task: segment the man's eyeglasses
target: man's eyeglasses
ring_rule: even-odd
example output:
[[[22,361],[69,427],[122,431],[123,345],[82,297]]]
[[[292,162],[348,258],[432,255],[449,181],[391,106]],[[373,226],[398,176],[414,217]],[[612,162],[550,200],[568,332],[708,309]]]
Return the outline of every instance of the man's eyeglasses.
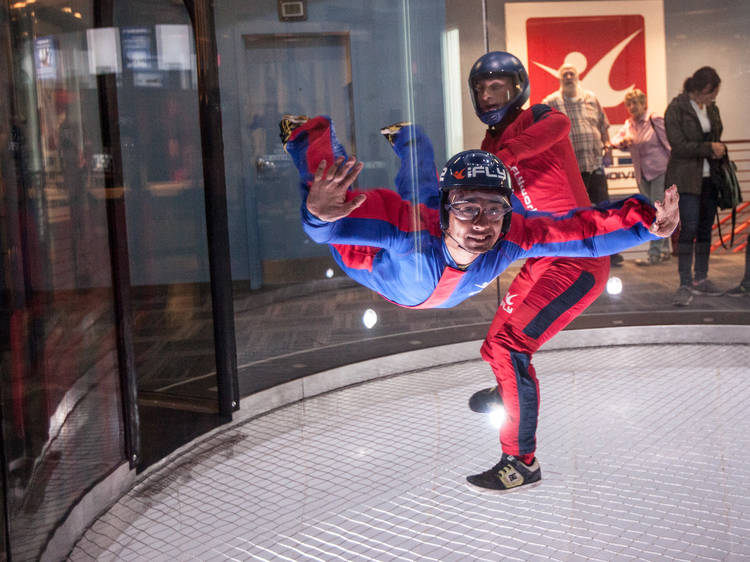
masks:
[[[488,221],[493,222],[499,222],[507,213],[511,212],[512,208],[508,202],[501,202],[491,203],[484,206],[479,204],[466,201],[458,201],[446,204],[446,208],[450,210],[459,220],[466,221],[474,221],[480,214],[484,214]]]

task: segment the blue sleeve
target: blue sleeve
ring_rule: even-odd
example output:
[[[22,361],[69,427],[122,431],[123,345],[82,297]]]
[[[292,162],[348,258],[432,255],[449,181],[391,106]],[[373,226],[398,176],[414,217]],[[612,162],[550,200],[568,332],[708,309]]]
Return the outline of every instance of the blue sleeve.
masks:
[[[386,189],[376,189],[364,192],[367,196],[365,202],[348,216],[333,222],[326,222],[314,216],[303,205],[302,210],[302,221],[303,229],[312,240],[318,243],[368,246],[381,248],[398,252],[408,252],[413,246],[413,237],[421,232],[428,233],[434,220],[427,220],[420,215],[417,219],[421,221],[418,227],[414,225],[415,216],[410,202],[402,200],[397,193]],[[351,192],[353,196],[359,192]]]
[[[403,199],[435,209],[439,207],[439,189],[433,148],[431,142],[421,127],[414,125],[409,125],[402,128],[395,137],[393,148],[401,162],[395,181],[398,192]]]

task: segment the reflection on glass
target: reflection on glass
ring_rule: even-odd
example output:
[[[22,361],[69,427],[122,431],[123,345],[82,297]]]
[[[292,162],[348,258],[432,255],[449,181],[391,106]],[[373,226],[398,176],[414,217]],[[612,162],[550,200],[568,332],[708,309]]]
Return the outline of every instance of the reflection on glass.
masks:
[[[2,320],[8,328],[9,345],[2,348],[3,451],[7,466],[10,552],[15,560],[39,559],[54,531],[84,493],[126,459],[125,436],[115,300],[112,248],[125,253],[127,277],[118,279],[133,307],[123,309],[134,346],[133,362],[141,395],[142,467],[217,423],[213,329],[208,263],[194,40],[185,8],[180,4],[160,5],[144,11],[131,3],[116,4],[113,25],[95,25],[93,11],[47,1],[14,3],[10,22],[13,68],[0,67],[1,84],[14,90],[12,106],[0,100],[0,141],[3,148],[0,166],[0,190],[4,207],[1,235],[3,262]]]
[[[42,2],[13,8],[10,42],[15,74],[1,68],[3,85],[13,89],[12,104],[0,103],[0,137],[3,145],[0,182],[3,204],[2,246],[4,256],[3,297],[3,323],[7,319],[9,346],[2,351],[3,442],[7,473],[7,508],[11,556],[16,560],[39,559],[52,533],[82,494],[123,460],[124,445],[109,248],[108,222],[101,170],[94,155],[102,154],[96,90],[82,46],[87,42],[81,14],[56,9],[47,12]]]
[[[123,72],[118,76],[116,97],[125,201],[131,292],[133,299],[133,342],[138,392],[138,406],[144,467],[218,422],[217,411],[216,371],[205,203],[194,37],[184,5],[162,5],[153,13],[123,2],[114,20],[119,33]],[[162,431],[166,422],[171,431]]]
[[[405,311],[356,285],[334,263],[327,248],[311,241],[301,229],[299,177],[279,138],[279,122],[284,114],[332,116],[340,142],[365,164],[357,184],[359,188],[393,187],[400,161],[379,130],[394,123],[414,120],[426,126],[441,165],[445,158],[444,106],[441,85],[441,35],[446,23],[443,5],[411,1],[388,7],[371,5],[319,14],[298,25],[275,21],[257,4],[244,5],[238,13],[228,5],[217,5],[217,39],[221,60],[224,141],[233,268],[240,388],[243,393],[268,387],[346,361],[351,348],[375,352],[376,346],[358,346],[356,342],[392,336],[401,350],[410,344],[396,334],[464,322],[470,311]],[[367,307],[377,311],[378,323],[365,326],[363,315]],[[295,356],[311,352],[323,361],[294,361]],[[411,181],[413,198],[417,197],[416,178],[403,177],[405,185]],[[455,68],[458,54],[452,41],[450,67]],[[233,39],[239,28],[242,41],[240,50]]]

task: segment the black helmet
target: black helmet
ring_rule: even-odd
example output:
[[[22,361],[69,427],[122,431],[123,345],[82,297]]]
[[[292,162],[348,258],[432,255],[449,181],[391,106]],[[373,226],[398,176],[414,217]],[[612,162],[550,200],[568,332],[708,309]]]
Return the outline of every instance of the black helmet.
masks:
[[[440,195],[440,223],[443,230],[448,228],[448,196],[450,191],[455,189],[472,190],[495,190],[510,201],[512,190],[510,175],[503,163],[494,155],[488,152],[474,149],[461,152],[450,158],[441,172],[439,181]],[[506,233],[510,225],[511,213],[507,213],[503,219],[502,232]]]
[[[529,98],[530,92],[528,73],[519,59],[510,53],[499,51],[494,51],[485,54],[476,61],[472,67],[468,81],[470,96],[474,105],[475,111],[481,121],[490,126],[498,124],[510,109],[520,109]],[[512,78],[514,95],[503,107],[485,112],[480,111],[477,101],[475,89],[476,84],[479,80],[488,79],[501,76]]]

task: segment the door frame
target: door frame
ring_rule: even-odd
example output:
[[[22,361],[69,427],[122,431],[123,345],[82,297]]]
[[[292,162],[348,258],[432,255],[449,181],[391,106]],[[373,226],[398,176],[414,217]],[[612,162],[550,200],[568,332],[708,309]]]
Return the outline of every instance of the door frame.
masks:
[[[331,37],[340,39],[345,52],[346,64],[346,75],[347,83],[353,87],[353,83],[351,35],[350,31],[322,31],[318,32],[280,33],[244,33],[240,35],[240,43],[242,54],[237,60],[241,61],[238,67],[238,88],[245,84],[247,79],[248,53],[253,44],[271,40],[288,41]],[[251,249],[260,247],[260,233],[257,227],[258,209],[255,194],[252,183],[253,174],[249,167],[256,165],[248,157],[246,166],[242,171],[242,185],[244,197],[248,255],[248,266],[251,289],[260,289],[263,285],[263,275],[262,256],[257,252],[253,253]],[[354,107],[354,95],[348,95],[348,114],[352,117],[347,136],[351,141],[351,153],[356,155],[356,123]],[[250,148],[247,144],[245,135],[240,133],[240,155],[251,155]],[[240,109],[239,121],[243,127],[246,123],[247,117]]]

